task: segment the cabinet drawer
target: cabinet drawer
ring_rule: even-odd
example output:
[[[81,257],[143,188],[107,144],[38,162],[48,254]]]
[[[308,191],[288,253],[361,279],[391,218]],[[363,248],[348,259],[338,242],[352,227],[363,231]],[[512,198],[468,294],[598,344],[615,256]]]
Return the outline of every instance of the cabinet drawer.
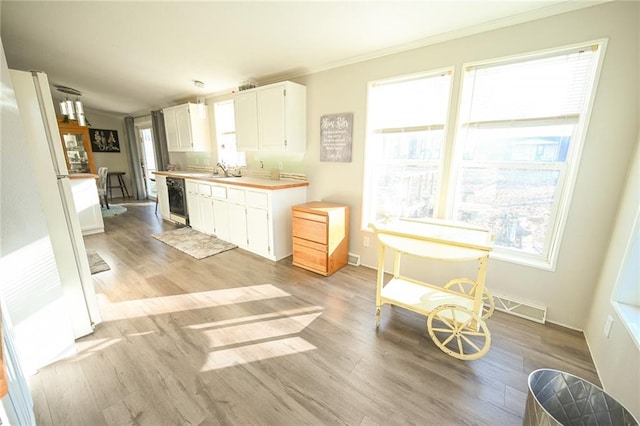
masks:
[[[242,189],[228,188],[227,192],[227,196],[229,201],[237,204],[245,204],[245,195],[246,191]]]
[[[302,246],[294,243],[293,248],[293,264],[304,268],[324,274],[327,272],[327,259],[326,252],[315,250],[308,247]]]
[[[326,244],[323,244],[297,237],[293,236],[293,244],[296,245],[306,247],[326,254],[328,250]]]
[[[319,222],[300,218],[301,217],[293,216],[293,236],[323,244],[327,244],[328,240],[327,224],[323,222]]]
[[[251,191],[246,191],[246,202],[247,206],[268,209],[268,195],[267,193]]]
[[[318,222],[322,222],[326,223],[328,219],[327,215],[322,215],[304,212],[296,210],[293,210],[293,217],[296,218],[304,219],[313,221]]]
[[[226,199],[227,197],[227,191],[226,187],[220,186],[212,186],[211,189],[211,196],[217,199]]]
[[[207,184],[198,184],[198,192],[199,194],[204,196],[209,197],[211,196],[211,186]]]
[[[192,181],[186,180],[185,183],[185,187],[187,191],[188,192],[193,193],[197,193],[198,191],[198,185],[197,183]]]

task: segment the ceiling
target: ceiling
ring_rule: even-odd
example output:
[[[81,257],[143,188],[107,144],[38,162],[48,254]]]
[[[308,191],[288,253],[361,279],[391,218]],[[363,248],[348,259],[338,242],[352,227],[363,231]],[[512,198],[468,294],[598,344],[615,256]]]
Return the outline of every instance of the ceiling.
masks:
[[[254,2],[102,1],[43,2],[0,0],[0,34],[10,68],[46,71],[52,85],[64,85],[80,91],[86,108],[116,115],[139,115],[186,99],[232,91],[243,81],[272,82],[474,33],[603,3],[599,0],[426,1],[264,1]],[[204,88],[195,87],[194,80],[204,81]],[[54,98],[64,97],[54,90]]]

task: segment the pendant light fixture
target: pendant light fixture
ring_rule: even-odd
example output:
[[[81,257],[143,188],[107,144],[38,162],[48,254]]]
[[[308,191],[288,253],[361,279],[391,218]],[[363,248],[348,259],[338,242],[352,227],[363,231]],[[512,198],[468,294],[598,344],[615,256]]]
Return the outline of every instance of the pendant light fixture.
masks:
[[[79,98],[83,94],[79,91],[69,87],[57,85],[55,86],[58,91],[67,95],[66,99],[61,101],[59,104],[61,115],[64,115],[65,121],[70,120],[77,120],[80,126],[85,126],[88,124],[85,117],[83,106]],[[76,97],[75,101],[69,99],[69,96],[74,96]]]
[[[193,80],[194,85],[198,90],[198,94],[196,97],[196,102],[198,106],[199,115],[204,118],[206,115],[205,99],[202,95],[202,89],[204,89],[205,85],[203,81],[197,80]]]

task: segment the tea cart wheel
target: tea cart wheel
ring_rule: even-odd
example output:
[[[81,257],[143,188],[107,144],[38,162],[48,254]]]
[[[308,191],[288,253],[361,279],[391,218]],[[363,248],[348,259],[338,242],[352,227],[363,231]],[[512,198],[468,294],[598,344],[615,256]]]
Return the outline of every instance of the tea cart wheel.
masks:
[[[455,358],[463,360],[473,360],[482,357],[489,349],[491,341],[490,333],[483,319],[470,310],[458,305],[442,305],[435,308],[428,316],[427,324],[428,332],[434,342],[442,351]]]
[[[477,284],[474,280],[466,278],[457,278],[450,281],[443,286],[443,288],[448,289],[474,297],[475,295]],[[493,297],[487,288],[484,286],[482,298],[483,302],[482,315],[482,319],[486,320],[493,315],[495,308],[495,302]]]

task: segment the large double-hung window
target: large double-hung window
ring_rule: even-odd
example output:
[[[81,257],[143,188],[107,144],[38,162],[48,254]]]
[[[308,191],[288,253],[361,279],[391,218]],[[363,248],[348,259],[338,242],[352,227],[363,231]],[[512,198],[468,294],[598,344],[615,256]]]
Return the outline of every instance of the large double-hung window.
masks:
[[[465,222],[490,228],[495,234],[495,256],[547,268],[553,267],[575,179],[603,44],[599,42],[580,46],[463,66],[461,80],[461,90],[455,127],[445,113],[434,113],[436,107],[418,112],[419,98],[424,97],[427,103],[448,106],[448,91],[429,87],[422,92],[407,90],[392,80],[370,83],[369,98],[367,154],[372,150],[383,161],[375,163],[367,156],[367,176],[365,184],[365,224],[385,216],[404,217],[435,217]],[[422,123],[427,154],[418,157],[422,162],[399,164],[404,158],[396,153],[410,153],[413,160],[417,138],[408,137],[407,127],[386,125],[388,118],[407,113],[407,108],[420,115],[411,117],[413,121]],[[425,187],[413,187],[405,182],[409,175],[424,175]],[[386,87],[388,93],[378,94],[379,87]],[[377,166],[380,174],[369,169]]]

